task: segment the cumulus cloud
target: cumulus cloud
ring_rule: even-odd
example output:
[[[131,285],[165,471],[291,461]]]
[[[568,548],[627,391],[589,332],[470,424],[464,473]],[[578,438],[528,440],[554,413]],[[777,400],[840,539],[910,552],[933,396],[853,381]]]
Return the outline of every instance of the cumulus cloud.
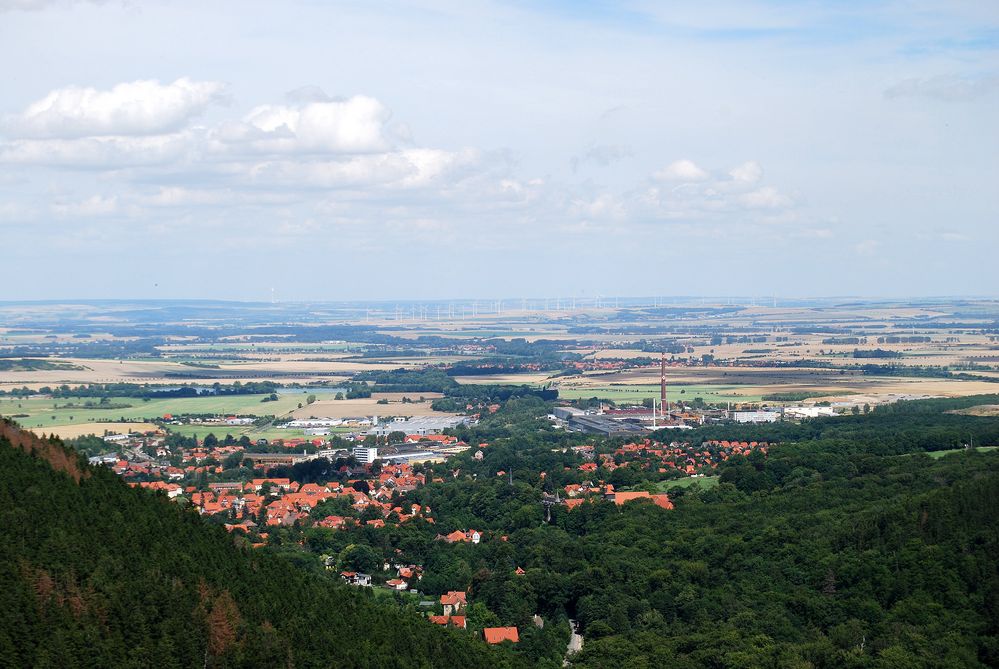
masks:
[[[651,183],[626,195],[623,206],[627,212],[626,217],[637,221],[700,222],[710,221],[726,225],[752,222],[770,224],[793,219],[794,200],[774,186],[759,184],[763,177],[763,168],[755,161],[746,162],[726,172],[712,172],[702,168],[688,160],[679,160],[651,176]]]
[[[569,213],[573,218],[594,219],[610,219],[619,220],[627,217],[627,210],[624,204],[616,197],[610,194],[604,193],[590,199],[577,199],[570,202]]]
[[[66,139],[99,136],[135,136],[171,133],[183,128],[191,119],[201,114],[212,104],[225,101],[225,86],[219,82],[207,81],[193,81],[185,77],[166,85],[154,80],[143,80],[118,84],[109,90],[100,90],[90,87],[71,86],[54,90],[43,98],[31,104],[20,114],[8,118],[4,125],[8,134],[20,138],[43,139]]]
[[[759,163],[752,161],[748,161],[732,169],[728,174],[736,181],[746,183],[757,183],[763,176],[763,170]]]
[[[926,78],[909,78],[896,83],[885,90],[885,96],[890,99],[905,98],[926,98],[950,102],[974,100],[999,91],[999,75],[993,74],[985,76],[975,77],[953,75],[942,75]]]
[[[242,121],[223,124],[215,137],[226,147],[265,153],[371,153],[389,149],[385,134],[385,127],[390,117],[389,111],[376,99],[359,95],[344,101],[314,101],[299,105],[266,105],[255,108]]]
[[[775,188],[768,186],[751,191],[740,196],[739,200],[748,207],[756,209],[775,209],[784,208],[790,206],[792,202],[790,198],[782,194]]]
[[[690,160],[682,159],[672,163],[665,168],[654,173],[653,178],[658,181],[689,182],[703,181],[709,178],[709,174]]]
[[[123,167],[160,165],[177,162],[191,151],[196,140],[191,132],[182,133],[138,137],[120,136],[88,137],[73,139],[59,139],[17,140],[0,144],[0,162],[22,164],[32,164],[91,169],[98,168],[117,169]]]
[[[31,105],[7,124],[14,133],[0,143],[0,162],[98,172],[103,183],[117,183],[116,197],[71,198],[40,206],[60,218],[85,217],[135,218],[166,230],[181,225],[219,225],[261,209],[256,220],[283,221],[280,234],[288,238],[350,222],[457,238],[482,228],[461,224],[486,218],[503,224],[492,240],[522,241],[525,236],[544,234],[537,221],[548,221],[548,230],[605,230],[645,222],[665,221],[705,235],[735,225],[782,220],[794,207],[793,200],[765,182],[762,166],[752,160],[727,170],[708,170],[687,159],[678,159],[629,187],[611,192],[591,184],[566,184],[516,173],[516,158],[510,152],[418,146],[381,101],[361,94],[339,100],[312,86],[290,92],[279,103],[254,105],[247,113],[213,123],[197,124],[196,119],[225,94],[221,84],[180,79],[172,84],[133,82],[102,91],[78,87],[60,89]],[[609,165],[633,155],[626,145],[593,145],[572,162]]]
[[[6,124],[17,136],[0,143],[0,163],[31,164],[91,170],[140,169],[134,176],[148,181],[172,173],[171,179],[194,173],[215,182],[215,190],[223,194],[227,188],[249,186],[270,190],[312,188],[442,188],[467,176],[481,161],[481,154],[473,149],[450,150],[395,144],[400,134],[388,126],[392,114],[380,101],[362,94],[336,101],[314,86],[289,92],[286,104],[258,105],[241,119],[197,128],[190,121],[219,98],[225,88],[215,82],[195,82],[185,78],[168,85],[147,81],[120,84],[107,91],[78,87],[61,88],[35,103]],[[167,184],[155,197],[143,196],[143,203],[154,206],[198,206],[230,201],[229,195],[214,197],[205,187],[195,191]]]
[[[57,202],[52,205],[53,212],[57,215],[65,217],[87,217],[114,214],[118,208],[118,200],[116,196],[106,197],[99,195],[95,195],[82,201],[76,202]]]
[[[478,162],[479,152],[469,149],[454,152],[436,149],[418,148],[380,153],[350,156],[335,160],[293,160],[287,159],[269,160],[245,164],[245,178],[253,184],[323,188],[367,188],[386,187],[417,188],[437,185]]]

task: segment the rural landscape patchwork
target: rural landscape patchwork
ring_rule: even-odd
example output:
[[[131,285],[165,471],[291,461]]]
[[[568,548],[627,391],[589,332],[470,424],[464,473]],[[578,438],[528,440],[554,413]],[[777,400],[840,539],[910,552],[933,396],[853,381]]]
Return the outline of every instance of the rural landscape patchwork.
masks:
[[[995,1],[571,0],[0,0],[0,522],[0,669],[984,669],[999,666],[999,7]]]

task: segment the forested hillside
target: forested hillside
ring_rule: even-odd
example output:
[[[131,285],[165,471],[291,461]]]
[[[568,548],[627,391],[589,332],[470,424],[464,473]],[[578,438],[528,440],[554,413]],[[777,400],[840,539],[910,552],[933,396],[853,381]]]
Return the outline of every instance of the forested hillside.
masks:
[[[466,633],[435,626],[391,604],[376,604],[371,596],[296,567],[279,558],[237,546],[221,528],[207,526],[195,513],[184,511],[162,497],[128,487],[108,470],[88,468],[58,442],[44,441],[5,425],[0,437],[0,667],[297,667],[509,667],[517,660],[502,649],[491,649]]]
[[[936,461],[923,454],[891,457],[836,454],[836,444],[814,444],[775,451],[771,460],[737,464],[722,476],[731,480],[710,491],[678,499],[676,511],[665,515],[647,505],[623,514],[568,514],[564,549],[546,559],[577,560],[575,586],[583,579],[591,591],[574,602],[589,641],[574,667],[978,667],[999,665],[999,455],[960,453]]]

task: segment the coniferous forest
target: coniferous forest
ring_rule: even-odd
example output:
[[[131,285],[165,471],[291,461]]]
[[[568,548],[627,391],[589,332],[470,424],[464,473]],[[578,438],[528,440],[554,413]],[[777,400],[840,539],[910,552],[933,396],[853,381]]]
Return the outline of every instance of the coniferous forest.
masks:
[[[369,595],[307,572],[279,558],[238,547],[221,528],[205,525],[195,512],[181,510],[164,497],[128,487],[109,470],[85,466],[59,442],[44,441],[6,426],[0,450],[0,667],[354,667],[358,668],[407,667],[509,666],[509,660],[468,635],[428,624],[413,614],[375,603]],[[22,447],[12,448],[11,437]]]

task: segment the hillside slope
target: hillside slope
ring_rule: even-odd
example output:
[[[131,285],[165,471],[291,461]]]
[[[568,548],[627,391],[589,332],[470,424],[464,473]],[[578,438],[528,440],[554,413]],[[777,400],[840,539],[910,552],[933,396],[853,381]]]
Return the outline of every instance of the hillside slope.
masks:
[[[376,603],[371,596],[288,564],[279,558],[236,546],[223,530],[206,526],[196,514],[180,509],[166,499],[127,486],[107,470],[90,468],[57,441],[42,440],[5,423],[0,431],[0,667],[72,667],[316,667],[373,668],[514,666],[515,657],[489,648],[467,634],[431,625],[394,605]]]

